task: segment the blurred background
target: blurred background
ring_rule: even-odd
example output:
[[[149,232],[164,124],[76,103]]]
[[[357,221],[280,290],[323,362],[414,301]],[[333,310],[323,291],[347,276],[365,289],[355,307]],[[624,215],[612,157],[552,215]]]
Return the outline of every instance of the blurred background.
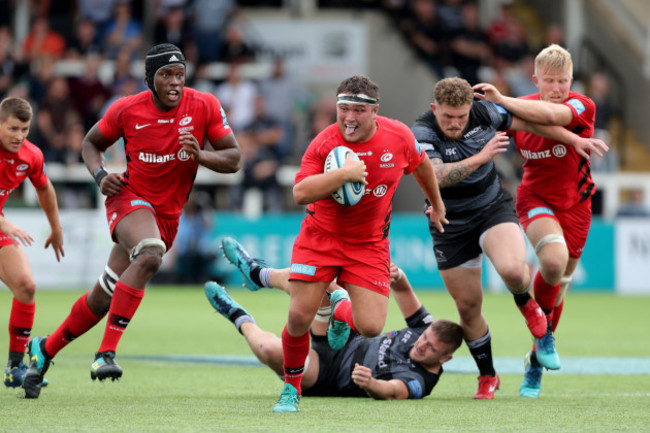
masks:
[[[504,94],[516,96],[537,92],[532,80],[534,55],[552,42],[568,47],[574,59],[574,90],[590,95],[597,105],[596,132],[612,149],[604,158],[592,157],[591,169],[599,190],[593,198],[594,220],[583,259],[574,279],[573,290],[595,290],[650,294],[644,271],[650,261],[650,136],[647,124],[650,89],[650,2],[641,0],[106,0],[0,0],[0,97],[19,96],[30,100],[35,112],[29,139],[44,151],[48,173],[57,191],[66,240],[66,258],[58,265],[52,253],[37,246],[26,249],[40,288],[78,288],[92,285],[103,268],[111,244],[106,225],[102,197],[80,158],[82,137],[116,98],[145,90],[143,55],[152,45],[168,41],[181,47],[188,61],[187,85],[216,95],[223,105],[243,151],[244,168],[236,175],[221,175],[200,169],[175,242],[154,282],[196,284],[212,278],[226,284],[241,281],[217,249],[223,235],[238,237],[252,255],[263,257],[271,266],[282,267],[289,265],[293,240],[303,216],[303,209],[292,201],[291,188],[303,152],[313,136],[335,120],[335,89],[343,77],[365,73],[381,86],[380,114],[411,124],[420,113],[428,109],[435,81],[446,76],[462,76],[473,84],[482,81],[494,83]],[[392,259],[403,267],[416,287],[442,289],[422,208],[423,196],[413,179],[407,175],[395,196],[391,240]],[[26,183],[11,195],[4,212],[43,243],[49,230],[31,184]],[[522,161],[514,147],[496,161],[503,183],[514,193],[520,179]],[[119,141],[106,152],[109,171],[122,171],[125,165],[123,146]],[[483,285],[496,291],[504,289],[488,263]],[[531,250],[530,266],[536,266]]]

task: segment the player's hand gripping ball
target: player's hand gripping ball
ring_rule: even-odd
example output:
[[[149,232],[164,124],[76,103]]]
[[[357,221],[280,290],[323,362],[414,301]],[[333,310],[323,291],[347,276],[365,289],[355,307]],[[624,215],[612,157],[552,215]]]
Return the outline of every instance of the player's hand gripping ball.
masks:
[[[365,193],[365,186],[360,182],[354,182],[348,181],[331,194],[334,200],[343,205],[348,206],[352,206],[358,203]],[[347,156],[351,153],[354,160],[359,160],[358,156],[349,148],[345,146],[337,146],[330,151],[325,161],[324,172],[327,172],[338,169],[344,166]]]

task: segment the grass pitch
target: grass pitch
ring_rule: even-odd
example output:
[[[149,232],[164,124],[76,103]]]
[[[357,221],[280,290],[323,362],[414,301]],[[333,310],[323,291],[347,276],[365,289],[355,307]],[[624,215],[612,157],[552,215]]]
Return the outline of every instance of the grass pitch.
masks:
[[[575,357],[612,358],[584,374],[545,373],[540,399],[522,399],[517,394],[524,366],[519,372],[500,374],[503,381],[494,401],[475,401],[471,398],[477,387],[476,375],[447,370],[432,395],[422,400],[384,402],[358,398],[304,398],[298,414],[273,414],[271,410],[283,385],[271,371],[252,362],[239,364],[226,361],[222,365],[211,362],[220,354],[251,361],[249,348],[231,324],[213,311],[200,287],[151,287],[119,345],[117,359],[124,371],[122,382],[91,382],[89,369],[103,332],[105,321],[61,351],[47,374],[50,384],[37,400],[24,400],[22,390],[0,389],[0,432],[194,432],[217,431],[242,432],[260,431],[395,432],[409,431],[508,432],[577,432],[650,431],[650,374],[621,371],[619,358],[634,358],[644,365],[650,364],[650,345],[648,341],[650,297],[619,297],[609,294],[569,293],[557,337],[558,350],[564,362]],[[484,312],[493,336],[493,350],[498,370],[502,356],[523,358],[532,342],[510,295],[485,294]],[[277,291],[263,290],[255,293],[233,288],[231,295],[254,315],[260,326],[279,335],[286,319],[289,297]],[[81,291],[40,291],[37,296],[37,312],[33,335],[47,335],[65,318]],[[417,294],[435,317],[458,320],[452,299],[443,291],[421,291]],[[7,323],[11,296],[7,289],[0,290],[0,323]],[[405,326],[392,300],[386,330]],[[460,359],[470,357],[465,345],[454,355]],[[7,349],[7,332],[0,332],[0,348]],[[205,355],[204,362],[169,361],[170,357],[201,361]]]

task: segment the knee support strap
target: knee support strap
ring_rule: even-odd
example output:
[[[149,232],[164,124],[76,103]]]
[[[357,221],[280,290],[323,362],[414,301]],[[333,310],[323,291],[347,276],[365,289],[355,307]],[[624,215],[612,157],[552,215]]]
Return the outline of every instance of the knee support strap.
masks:
[[[539,241],[535,247],[535,253],[538,254],[542,247],[547,244],[552,243],[561,243],[565,245],[566,247],[566,241],[562,235],[558,234],[550,234],[545,236]]]
[[[108,295],[112,297],[115,287],[116,282],[120,277],[111,269],[107,265],[104,270],[104,271],[100,276],[98,281],[101,287]]]
[[[130,261],[133,262],[138,255],[143,254],[148,254],[157,255],[162,258],[166,251],[166,247],[165,243],[161,240],[156,238],[146,238],[141,241],[132,249],[130,257]],[[149,251],[141,252],[142,249],[148,247],[158,247],[162,249],[162,252],[156,251]]]

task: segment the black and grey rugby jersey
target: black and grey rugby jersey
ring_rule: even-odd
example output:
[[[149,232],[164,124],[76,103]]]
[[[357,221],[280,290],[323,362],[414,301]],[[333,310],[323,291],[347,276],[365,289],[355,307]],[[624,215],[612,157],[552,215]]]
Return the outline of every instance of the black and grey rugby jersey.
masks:
[[[452,140],[446,139],[441,131],[431,110],[420,115],[412,127],[414,135],[430,159],[439,158],[445,163],[451,163],[461,161],[479,153],[496,132],[509,129],[512,122],[512,115],[500,106],[488,101],[475,100],[470,111],[468,123],[462,138],[458,140]],[[483,209],[498,199],[502,192],[493,160],[477,169],[462,181],[454,185],[441,189],[441,195],[445,204],[448,216],[468,214],[474,210]]]

